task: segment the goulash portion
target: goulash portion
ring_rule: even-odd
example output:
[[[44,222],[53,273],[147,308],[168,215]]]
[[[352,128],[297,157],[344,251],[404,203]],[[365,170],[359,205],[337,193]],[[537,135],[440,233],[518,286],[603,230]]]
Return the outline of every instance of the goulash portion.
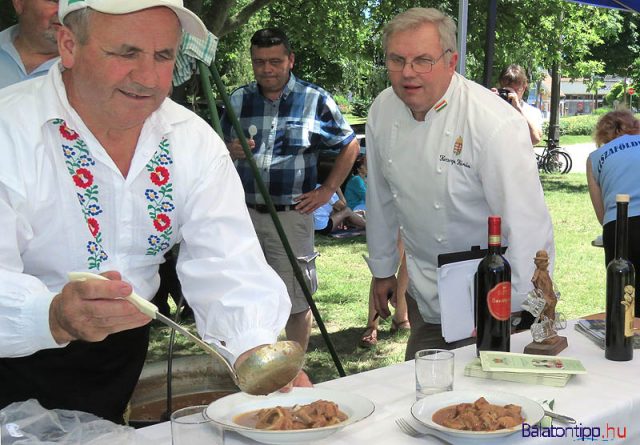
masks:
[[[319,428],[336,424],[345,421],[348,416],[343,412],[339,410],[338,405],[332,402],[323,400],[319,400],[306,405],[296,405],[292,407],[287,407],[277,406],[273,408],[256,410],[241,414],[235,417],[233,421],[237,424],[247,427],[266,430],[299,430],[304,429]]]
[[[432,419],[435,423],[452,429],[472,431],[494,431],[513,427],[522,424],[524,420],[521,407],[517,405],[510,404],[503,406],[490,404],[486,399],[482,397],[471,403],[462,403],[443,408],[437,411],[433,414]]]

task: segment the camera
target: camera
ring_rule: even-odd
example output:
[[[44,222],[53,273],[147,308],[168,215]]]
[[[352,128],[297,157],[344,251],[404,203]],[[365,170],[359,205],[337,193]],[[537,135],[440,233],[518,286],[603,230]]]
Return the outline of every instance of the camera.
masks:
[[[509,95],[511,92],[511,90],[504,88],[500,88],[497,90],[500,97],[506,101],[510,103]]]

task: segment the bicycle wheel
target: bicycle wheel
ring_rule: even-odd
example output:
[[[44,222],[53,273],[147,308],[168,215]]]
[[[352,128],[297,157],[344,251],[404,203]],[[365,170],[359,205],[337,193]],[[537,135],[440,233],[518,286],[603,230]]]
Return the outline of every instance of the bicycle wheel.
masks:
[[[568,161],[567,166],[563,172],[561,173],[565,174],[569,173],[571,171],[572,167],[572,159],[568,152],[562,152],[567,159]]]
[[[547,173],[553,173],[566,174],[571,168],[572,162],[570,156],[566,153],[558,150],[554,150],[549,152],[545,158],[544,169]]]

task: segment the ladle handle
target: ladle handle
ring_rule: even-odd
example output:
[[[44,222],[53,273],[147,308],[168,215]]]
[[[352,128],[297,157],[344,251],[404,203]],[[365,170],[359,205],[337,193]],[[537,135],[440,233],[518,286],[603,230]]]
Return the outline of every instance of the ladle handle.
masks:
[[[190,332],[185,328],[159,312],[157,306],[136,294],[137,293],[133,292],[125,298],[144,314],[163,323],[168,326],[178,331],[190,339],[204,350],[222,361],[227,368],[235,384],[238,385],[238,378],[235,370],[226,358],[218,351],[210,345],[199,338]],[[88,279],[109,280],[104,276],[88,272],[69,272],[68,277],[70,281],[84,281]]]
[[[210,345],[199,338],[180,325],[169,318],[156,311],[155,318],[170,327],[178,331],[190,339],[204,350],[217,358],[224,363],[235,384],[238,385],[238,378],[235,370],[224,356],[218,351]]]

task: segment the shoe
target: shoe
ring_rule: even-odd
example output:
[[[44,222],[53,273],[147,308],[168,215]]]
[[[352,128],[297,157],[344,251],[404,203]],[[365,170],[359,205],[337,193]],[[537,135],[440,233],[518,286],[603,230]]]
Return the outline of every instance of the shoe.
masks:
[[[377,344],[377,329],[371,328],[370,327],[365,330],[359,343],[360,347],[369,349],[375,347]]]
[[[405,320],[401,322],[396,322],[396,320],[392,318],[390,330],[391,335],[396,333],[400,330],[410,330],[410,324],[409,320]]]

